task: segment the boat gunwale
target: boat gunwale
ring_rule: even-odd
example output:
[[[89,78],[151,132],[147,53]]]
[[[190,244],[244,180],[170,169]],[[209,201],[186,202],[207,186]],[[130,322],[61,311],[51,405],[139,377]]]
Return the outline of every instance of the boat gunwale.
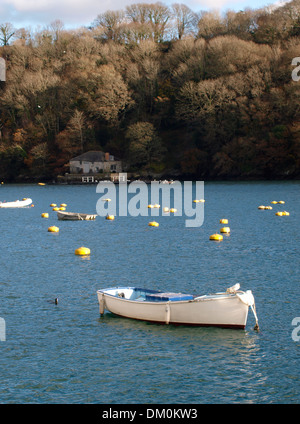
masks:
[[[194,303],[221,300],[232,300],[237,298],[236,293],[229,293],[223,292],[210,295],[205,295],[198,297],[194,297],[193,299],[177,300],[154,300],[138,299],[140,298],[134,299],[129,299],[113,294],[107,293],[107,290],[118,289],[133,289],[151,293],[164,293],[160,291],[156,291],[149,289],[141,289],[133,287],[116,287],[114,288],[103,289],[97,290],[97,293],[101,293],[105,296],[124,302],[124,301],[134,303],[156,305],[161,305],[169,303],[173,304],[186,303]],[[241,294],[246,293],[242,291],[236,292]]]

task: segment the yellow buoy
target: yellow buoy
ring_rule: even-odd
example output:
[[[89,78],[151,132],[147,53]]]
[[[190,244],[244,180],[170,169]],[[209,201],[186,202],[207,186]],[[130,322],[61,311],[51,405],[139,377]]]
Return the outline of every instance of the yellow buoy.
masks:
[[[149,203],[148,208],[153,208],[154,207],[151,203],[150,205]]]
[[[153,222],[149,222],[148,226],[158,227],[159,225],[160,224],[155,221],[151,221]]]
[[[272,210],[272,207],[270,206],[265,206],[265,209],[268,210]]]
[[[51,203],[50,206],[51,207],[55,207],[58,206],[54,203]]]
[[[38,183],[38,185],[43,186],[46,184],[44,183],[40,183],[42,182]]]
[[[78,255],[84,256],[89,255],[90,255],[90,249],[85,247],[80,247],[76,249],[75,250],[75,254]]]
[[[230,233],[230,227],[224,227],[220,229],[220,232],[223,233],[228,233],[226,234]]]
[[[109,198],[104,198],[106,199],[102,199],[102,201],[109,202],[112,200]]]
[[[158,204],[154,204],[154,206],[152,207],[156,208],[160,208],[160,205]]]
[[[48,232],[59,232],[59,228],[55,226],[52,226],[48,228]]]
[[[223,236],[220,234],[214,233],[216,234],[214,234],[210,236],[210,240],[219,241],[223,240]]]
[[[279,202],[275,201],[271,201],[272,204],[277,204]]]
[[[49,214],[47,213],[42,213],[41,216],[43,218],[49,218]]]
[[[59,209],[58,207],[55,207],[51,210],[56,211],[60,210]]]
[[[59,205],[61,206],[59,207],[67,207],[67,204],[63,203]]]
[[[228,219],[220,219],[220,223],[223,224],[228,224]]]
[[[57,209],[63,211],[67,210],[66,209],[65,207],[61,207],[57,208],[53,208],[56,210]]]
[[[261,205],[257,207],[259,208],[257,209],[261,209],[262,210],[266,208],[265,206]]]
[[[108,220],[114,220],[115,219],[114,215],[107,215],[106,218]]]
[[[284,204],[286,202],[282,201],[278,201],[279,204]]]
[[[275,215],[280,216],[288,216],[291,214],[289,212],[285,211],[279,211],[278,213],[277,211]]]
[[[176,208],[172,208],[169,210],[172,214],[173,213],[177,212],[177,209]]]
[[[169,213],[169,208],[168,207],[164,207],[163,210],[163,212],[167,213],[168,211]]]

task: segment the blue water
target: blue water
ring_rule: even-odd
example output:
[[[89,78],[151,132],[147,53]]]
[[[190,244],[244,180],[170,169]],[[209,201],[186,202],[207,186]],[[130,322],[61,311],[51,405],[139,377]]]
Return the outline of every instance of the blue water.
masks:
[[[300,182],[253,182],[249,183],[211,182],[205,184],[204,224],[198,228],[185,228],[185,217],[161,216],[155,218],[160,224],[159,228],[148,227],[149,217],[118,217],[112,222],[99,216],[92,222],[59,222],[49,203],[67,203],[67,210],[95,213],[95,205],[101,195],[96,193],[96,186],[4,185],[0,186],[0,199],[9,201],[26,197],[33,198],[34,208],[0,210],[1,242],[0,269],[0,315],[6,323],[5,341],[0,341],[0,366],[1,372],[0,403],[68,403],[129,404],[294,403],[300,402],[299,367],[299,341],[292,339],[292,320],[300,315],[299,292]],[[246,330],[165,326],[119,318],[107,313],[100,318],[96,293],[98,289],[118,285],[129,285],[196,294],[205,294],[223,290],[238,282],[243,290],[253,290],[259,320],[260,332],[253,331],[255,320],[250,310]],[[209,241],[209,236],[221,228],[220,218],[228,218],[231,232],[222,242]],[[90,248],[92,254],[87,259],[73,254],[80,245]],[[274,205],[272,210],[258,211],[258,205],[271,205],[271,200],[285,200],[285,205]],[[288,210],[291,216],[277,217],[276,210]],[[48,233],[49,225],[59,226],[59,233]],[[49,212],[49,219],[41,218],[41,212]]]

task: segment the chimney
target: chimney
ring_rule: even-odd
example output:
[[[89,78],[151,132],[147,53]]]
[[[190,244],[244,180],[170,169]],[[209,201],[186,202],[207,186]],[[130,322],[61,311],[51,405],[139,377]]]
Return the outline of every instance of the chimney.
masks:
[[[105,155],[105,161],[109,161],[109,158],[110,156],[108,152],[106,152]]]

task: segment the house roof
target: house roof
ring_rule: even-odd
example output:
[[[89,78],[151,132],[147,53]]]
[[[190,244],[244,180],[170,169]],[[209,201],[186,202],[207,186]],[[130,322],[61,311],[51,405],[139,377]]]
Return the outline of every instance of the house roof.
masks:
[[[70,161],[80,161],[97,162],[101,162],[105,160],[105,153],[102,151],[89,151],[71,159]]]

